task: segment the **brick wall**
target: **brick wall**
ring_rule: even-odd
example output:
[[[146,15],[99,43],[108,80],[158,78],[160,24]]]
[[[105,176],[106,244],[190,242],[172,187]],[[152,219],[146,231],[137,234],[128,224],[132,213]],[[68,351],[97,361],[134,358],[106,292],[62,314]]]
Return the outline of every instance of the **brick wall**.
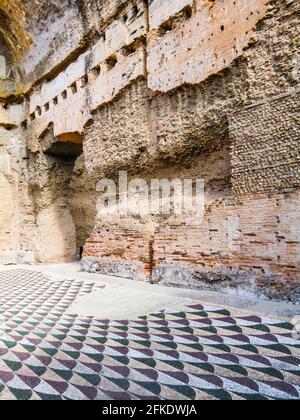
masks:
[[[162,283],[188,287],[209,288],[217,290],[232,289],[275,298],[299,299],[300,295],[299,277],[300,271],[300,233],[299,214],[300,196],[299,191],[284,195],[280,194],[250,196],[243,198],[230,198],[223,201],[221,205],[211,207],[206,213],[204,221],[193,219],[178,220],[161,224],[155,233],[153,246],[154,254],[154,280]]]
[[[97,271],[103,274],[117,275],[124,277],[132,278],[136,280],[150,280],[152,272],[152,233],[144,227],[133,222],[129,222],[124,225],[111,223],[94,229],[90,237],[85,244],[83,258],[83,268],[88,271]]]

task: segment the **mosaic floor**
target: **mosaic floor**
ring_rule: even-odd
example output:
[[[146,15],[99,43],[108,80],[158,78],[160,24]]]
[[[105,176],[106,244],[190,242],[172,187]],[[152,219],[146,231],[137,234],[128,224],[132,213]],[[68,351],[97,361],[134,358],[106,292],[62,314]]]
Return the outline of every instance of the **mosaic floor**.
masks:
[[[80,281],[55,282],[37,272],[20,270],[0,273],[0,399],[99,399],[103,400],[116,399],[120,400],[137,399],[153,400],[166,399],[300,399],[300,342],[292,338],[293,325],[281,321],[251,316],[238,312],[196,304],[183,308],[182,312],[176,313],[161,312],[131,320],[116,321],[96,319],[92,317],[81,318],[72,313],[68,309],[77,297],[91,292],[100,286]]]

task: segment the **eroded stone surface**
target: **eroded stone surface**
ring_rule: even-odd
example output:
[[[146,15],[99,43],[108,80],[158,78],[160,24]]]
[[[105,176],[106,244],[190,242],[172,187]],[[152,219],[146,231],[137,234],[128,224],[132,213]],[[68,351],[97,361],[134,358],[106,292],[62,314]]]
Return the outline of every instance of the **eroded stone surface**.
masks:
[[[89,0],[70,2],[53,0],[37,1],[4,0],[0,3],[1,41],[0,55],[5,59],[0,82],[0,187],[5,199],[0,204],[1,261],[9,263],[20,261],[60,261],[82,256],[84,269],[187,287],[206,288],[299,302],[299,257],[299,81],[295,60],[299,47],[299,2],[287,0],[216,0],[139,1]],[[104,177],[116,178],[120,170],[129,170],[129,178],[203,178],[205,182],[205,217],[202,223],[196,219],[153,216],[134,218],[96,216],[97,181]]]

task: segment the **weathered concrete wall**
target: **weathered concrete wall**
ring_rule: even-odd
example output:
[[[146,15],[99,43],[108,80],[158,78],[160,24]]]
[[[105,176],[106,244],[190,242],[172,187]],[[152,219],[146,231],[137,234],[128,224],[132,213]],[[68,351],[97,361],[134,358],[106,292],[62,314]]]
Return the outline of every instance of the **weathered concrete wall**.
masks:
[[[299,162],[298,158],[299,130],[297,105],[299,101],[295,88],[297,84],[292,77],[293,47],[289,45],[296,32],[293,9],[280,9],[279,1],[271,7],[265,2],[245,2],[243,6],[223,16],[223,7],[236,7],[220,1],[213,5],[184,2],[173,9],[164,7],[164,2],[152,2],[150,8],[150,29],[147,47],[147,64],[149,93],[143,96],[148,101],[140,101],[139,110],[126,102],[130,94],[132,104],[138,103],[140,82],[127,89],[113,104],[101,108],[94,116],[85,133],[85,155],[90,173],[101,177],[121,168],[143,177],[150,172],[149,165],[164,177],[168,166],[173,168],[173,177],[183,176],[182,167],[188,168],[208,156],[216,156],[223,147],[230,145],[230,155],[218,156],[219,162],[229,162],[223,177],[217,176],[206,182],[206,213],[204,223],[187,219],[152,220],[155,230],[147,244],[153,250],[152,269],[152,280],[181,287],[204,287],[281,299],[299,300],[298,221],[296,216],[299,206]],[[136,262],[137,252],[131,251],[129,239],[127,254],[107,251],[128,236],[125,228],[116,230],[112,221],[109,234],[98,224],[86,246],[86,263],[98,261],[100,271],[107,272],[108,263],[117,265],[120,276],[129,264],[134,263],[137,271],[149,277],[141,258]],[[138,136],[128,144],[131,135],[137,129],[145,137],[146,148],[141,150]],[[148,113],[150,124],[144,124],[138,118],[141,109]],[[144,238],[136,237],[137,246],[148,248]],[[196,26],[215,30],[209,34],[194,30]],[[269,56],[271,50],[278,59],[272,62]],[[278,19],[281,12],[286,16],[286,21]],[[205,177],[205,173],[200,170],[195,175]],[[213,166],[209,168],[212,174],[218,173]],[[123,119],[115,118],[119,109]],[[180,87],[187,82],[194,86]],[[192,175],[188,169],[184,176]],[[211,187],[218,193],[211,194]],[[268,9],[268,18],[263,17]],[[283,47],[285,55],[280,52]]]
[[[170,8],[168,2],[156,0],[150,3],[150,33],[148,51],[149,87],[154,91],[167,91],[186,83],[199,83],[228,66],[241,54],[253,35],[253,29],[258,21],[265,15],[267,0],[241,0],[237,2],[222,0],[214,2],[209,0],[185,1],[175,2]]]
[[[0,127],[0,194],[1,198],[0,205],[0,235],[1,239],[0,246],[0,261],[2,262],[17,263],[17,245],[19,241],[18,234],[19,229],[18,224],[18,197],[17,174],[13,169],[13,159],[10,152],[10,148],[12,140],[12,136],[7,133],[6,129]]]
[[[1,198],[0,203],[0,259],[1,263],[5,263],[14,264],[20,261],[20,210],[21,204],[19,194],[19,182],[20,168],[22,165],[22,158],[24,151],[24,144],[15,127],[6,124],[0,125],[0,194]]]
[[[19,22],[12,18],[2,31],[8,46],[15,34],[22,34],[20,44],[12,53],[22,76],[24,97],[17,96],[0,106],[0,124],[28,149],[20,151],[16,162],[18,177],[12,184],[18,189],[19,217],[16,254],[30,260],[33,253],[37,261],[59,261],[73,258],[84,250],[83,265],[85,269],[188,287],[221,289],[230,292],[249,293],[271,298],[299,300],[299,173],[299,79],[295,73],[295,57],[299,48],[299,2],[287,0],[197,0],[151,1],[87,0],[72,2],[49,0],[43,2],[29,1],[20,5]],[[131,178],[204,178],[206,214],[202,224],[198,219],[154,216],[136,218],[96,217],[97,181],[108,176],[115,179],[119,170],[128,170]],[[14,8],[22,2],[14,0]],[[0,12],[4,4],[0,0]]]
[[[19,127],[22,119],[23,107],[21,103],[10,103],[9,99],[18,93],[18,84],[19,82],[18,73],[11,50],[11,43],[14,37],[14,33],[7,39],[7,22],[9,13],[4,15],[3,8],[7,6],[7,2],[1,0],[0,5],[0,114],[0,222],[0,263],[15,264],[20,260],[20,206],[21,206],[19,194],[19,170],[22,165],[21,161],[25,143],[19,133]],[[16,50],[19,45],[15,45]]]
[[[0,32],[4,37],[6,43],[12,53],[16,58],[20,59],[22,55],[27,49],[30,45],[32,41],[31,37],[29,33],[26,29],[25,13],[25,9],[22,1],[18,0],[0,0]]]
[[[292,94],[285,94],[264,102],[253,105],[229,116],[232,145],[232,177],[233,189],[238,195],[286,190],[300,186],[300,165],[299,132],[300,127],[299,120],[299,103],[300,91],[296,91]]]

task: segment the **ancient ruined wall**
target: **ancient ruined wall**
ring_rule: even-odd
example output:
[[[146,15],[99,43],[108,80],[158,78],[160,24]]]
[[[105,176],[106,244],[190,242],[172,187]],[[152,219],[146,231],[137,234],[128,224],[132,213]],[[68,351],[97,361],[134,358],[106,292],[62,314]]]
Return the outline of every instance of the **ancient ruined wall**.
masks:
[[[148,53],[149,87],[154,91],[167,91],[185,83],[195,84],[203,81],[213,74],[217,73],[232,63],[234,59],[242,54],[243,48],[247,45],[253,34],[252,30],[256,23],[265,15],[267,0],[236,1],[205,1],[201,0],[179,1],[170,6],[170,2],[155,0],[150,3],[149,11],[150,31]]]
[[[235,290],[245,294],[261,295],[279,299],[284,297],[295,301],[299,300],[299,230],[299,193],[287,193],[286,195],[274,194],[268,197],[250,196],[243,198],[232,198],[223,200],[218,206],[213,206],[207,213],[203,222],[199,222],[189,219],[170,221],[161,224],[157,230],[154,239],[154,260],[155,268],[152,280],[168,285],[175,285],[180,287],[205,288],[216,290]]]
[[[120,276],[136,280],[145,280],[145,277],[150,278],[152,274],[152,244],[153,236],[151,227],[132,219],[127,218],[115,224],[112,219],[107,223],[99,222],[96,229],[94,229],[86,244],[84,252],[85,256],[82,263],[82,268],[88,271]],[[101,235],[101,242],[99,239]]]
[[[11,153],[11,147],[14,140],[4,127],[0,127],[0,194],[1,198],[0,209],[0,234],[1,238],[0,251],[0,262],[7,262],[14,263],[17,261],[16,244],[18,241],[18,204],[17,195],[18,191],[17,186],[17,174],[13,167],[13,159]]]
[[[22,55],[18,62],[26,96],[0,110],[3,127],[12,127],[27,146],[17,183],[19,194],[19,255],[33,255],[37,261],[54,261],[69,260],[83,253],[83,269],[186,287],[209,288],[276,298],[299,300],[299,176],[299,79],[295,73],[295,59],[299,46],[299,5],[297,1],[277,0],[208,0],[96,1],[60,2],[53,0],[42,3],[31,0],[23,8],[23,17],[18,24],[11,19],[11,32],[23,31]],[[206,215],[203,221],[187,217],[96,217],[97,181],[104,177],[117,178],[119,170],[128,170],[130,178],[204,178]]]
[[[20,240],[20,210],[21,202],[19,194],[19,183],[21,170],[26,165],[24,159],[26,155],[26,148],[24,140],[20,134],[18,128],[19,121],[21,113],[21,105],[8,105],[0,101],[0,198],[0,235],[1,239],[0,248],[0,263],[16,264],[19,260]]]
[[[140,176],[146,177],[150,166],[162,177],[172,177],[183,176],[182,168],[187,168],[184,175],[205,177],[205,171],[188,169],[218,156],[217,162],[228,162],[227,171],[206,181],[206,213],[204,222],[186,218],[154,219],[150,245],[152,249],[152,280],[181,287],[209,288],[295,301],[299,300],[299,221],[297,215],[299,204],[299,165],[298,152],[299,138],[297,81],[293,77],[293,55],[296,51],[293,44],[297,31],[295,24],[295,3],[285,7],[282,3],[248,2],[236,9],[233,3],[219,1],[214,5],[209,2],[176,2],[174,9],[165,7],[165,2],[152,2],[149,9],[150,25],[147,47],[148,99],[150,126],[138,125],[150,141],[151,147],[141,150],[137,139],[128,146],[129,137],[122,133],[125,126],[131,134],[131,127],[139,122],[134,106],[130,107],[132,118],[128,121],[122,109],[129,95],[136,101],[135,87],[128,88],[112,105],[106,106],[95,114],[85,133],[86,160],[93,174],[104,175],[125,167]],[[103,230],[95,228],[85,247],[84,267],[97,267],[97,260],[101,271],[106,272],[108,264],[117,264],[120,276],[128,263],[136,262],[137,250],[131,250],[129,240],[126,254],[122,251],[127,233],[121,222],[117,230],[111,221],[111,235],[107,234],[107,224]],[[112,140],[117,129],[119,154],[115,157],[114,142],[107,142],[98,156],[91,153],[95,150],[97,134],[102,139],[100,127],[109,118],[115,123],[108,125],[109,136]],[[123,127],[118,129],[118,123],[114,118],[114,108],[121,110]],[[135,263],[135,268],[149,278],[147,268]],[[136,236],[137,245],[145,250],[145,238]],[[231,152],[219,154],[227,144]],[[214,166],[210,166],[211,174],[219,173]],[[102,163],[100,156],[107,156]],[[119,240],[122,246],[118,249]]]
[[[89,49],[72,62],[54,78],[43,83],[30,97],[30,117],[28,124],[33,133],[33,142],[37,141],[42,132],[52,123],[55,136],[71,132],[82,132],[85,124],[91,117],[91,112],[110,101],[132,81],[145,74],[145,53],[142,41],[146,34],[146,23],[143,11],[143,2],[139,1],[138,16],[132,5],[125,7],[107,27],[103,36]],[[38,147],[33,143],[31,148]]]
[[[300,170],[299,166],[300,160],[299,137],[299,101],[300,91],[296,89],[293,93],[280,95],[248,107],[236,113],[230,115],[230,123],[232,146],[232,178],[233,188],[237,195],[271,192],[292,189],[300,186]]]
[[[95,139],[85,144],[86,150],[90,150],[89,156],[93,156],[93,163],[81,158],[84,127],[91,121],[92,115],[102,104],[110,103],[127,85],[145,75],[145,52],[146,22],[144,10],[144,3],[140,1],[133,5],[128,1],[118,12],[115,7],[112,14],[106,12],[100,20],[105,31],[102,35],[89,40],[89,48],[71,58],[69,63],[60,71],[54,68],[51,80],[44,80],[41,72],[41,83],[33,91],[24,105],[27,109],[27,114],[22,120],[21,125],[24,136],[29,133],[27,142],[30,152],[29,181],[37,228],[36,240],[34,245],[38,261],[69,259],[73,258],[80,253],[94,225],[95,213],[95,183],[92,179],[92,171],[98,176],[96,162],[107,162],[108,167],[111,153],[108,149],[115,142],[110,136],[111,119],[109,114],[105,125],[103,120]],[[139,124],[147,125],[147,109],[140,106],[146,100],[145,88],[140,87],[139,100],[135,106],[135,112],[140,114]],[[52,230],[57,253],[47,245],[47,238]],[[141,134],[140,145],[144,147],[141,127],[135,134],[132,124],[132,140]],[[42,65],[42,61],[35,65],[31,64],[38,74]],[[113,120],[116,124],[120,110],[118,106]],[[115,128],[117,142],[121,125]],[[129,97],[127,103],[123,107],[125,111],[132,100]],[[90,16],[91,11],[89,8],[84,11]],[[127,150],[130,150],[130,137]],[[102,157],[107,149],[108,155]],[[39,250],[43,250],[45,254],[41,255]],[[59,171],[64,168],[63,176]],[[65,182],[56,182],[62,178]],[[117,148],[113,153],[117,156]],[[47,166],[41,163],[47,161]]]

